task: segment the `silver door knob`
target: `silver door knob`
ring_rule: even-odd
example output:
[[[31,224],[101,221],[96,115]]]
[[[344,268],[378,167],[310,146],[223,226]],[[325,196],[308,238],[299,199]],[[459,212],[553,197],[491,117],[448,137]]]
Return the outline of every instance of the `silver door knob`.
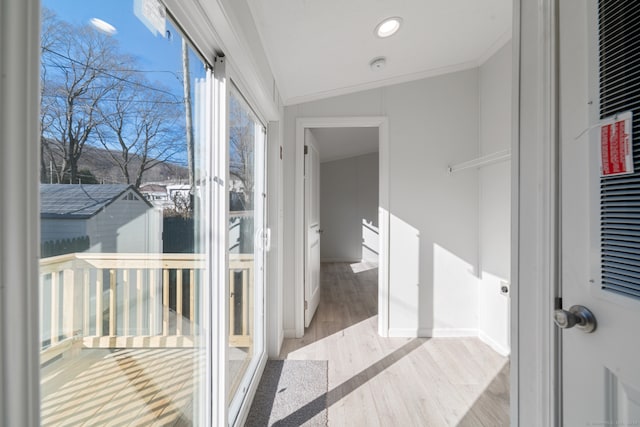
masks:
[[[596,330],[597,324],[596,319],[592,312],[584,306],[579,305],[575,305],[566,310],[558,309],[554,311],[553,319],[555,323],[559,328],[568,329],[575,326],[579,329],[586,333],[590,333]]]

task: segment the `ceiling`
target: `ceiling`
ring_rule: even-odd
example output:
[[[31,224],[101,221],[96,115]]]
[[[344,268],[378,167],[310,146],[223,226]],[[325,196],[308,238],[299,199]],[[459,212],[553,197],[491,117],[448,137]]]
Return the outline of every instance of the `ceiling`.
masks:
[[[311,131],[317,141],[320,158],[320,162],[324,162],[342,159],[370,153],[378,152],[378,135],[379,131],[377,127],[368,127],[354,128],[342,127],[340,128],[313,128]]]
[[[248,0],[249,5],[284,103],[288,105],[417,79],[478,66],[511,38],[512,0]],[[392,37],[383,40],[374,35],[375,26],[389,16],[399,16],[404,20],[401,29]],[[384,69],[373,71],[369,65],[372,59],[383,55],[388,60]]]

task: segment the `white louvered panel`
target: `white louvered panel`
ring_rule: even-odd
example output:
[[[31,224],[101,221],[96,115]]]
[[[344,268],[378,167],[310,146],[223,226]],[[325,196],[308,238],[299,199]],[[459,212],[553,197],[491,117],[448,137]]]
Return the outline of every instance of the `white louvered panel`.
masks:
[[[640,19],[640,2],[624,0],[599,0],[600,94],[600,114],[601,120],[626,111],[633,110],[633,140],[635,173],[631,175],[605,178],[601,179],[600,207],[601,211],[601,245],[602,285],[603,289],[640,299],[640,34],[638,23]]]

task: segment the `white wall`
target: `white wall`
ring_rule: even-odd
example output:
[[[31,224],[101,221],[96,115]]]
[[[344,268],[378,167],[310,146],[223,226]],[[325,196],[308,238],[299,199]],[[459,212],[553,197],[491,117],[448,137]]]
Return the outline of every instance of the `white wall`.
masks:
[[[477,283],[478,245],[478,195],[477,172],[472,170],[464,174],[448,174],[447,165],[472,159],[478,155],[478,70],[474,69],[393,86],[292,106],[285,108],[284,224],[294,224],[295,140],[295,121],[297,117],[387,116],[389,121],[389,183],[390,195],[389,206],[380,206],[391,214],[390,237],[390,302],[389,325],[391,334],[408,336],[438,334],[476,334],[478,325]],[[285,334],[294,335],[294,227],[286,227],[284,237],[284,318]]]
[[[511,174],[510,162],[504,162],[485,166],[479,169],[479,252],[480,256],[479,299],[479,336],[500,353],[508,354],[510,349],[509,330],[509,296],[500,294],[500,286],[510,282],[511,244],[510,224],[511,192],[510,178]],[[479,68],[479,133],[480,155],[486,155],[510,148],[511,140],[511,93],[512,45],[510,41]]]
[[[320,221],[323,232],[321,240],[321,257],[323,261],[354,262],[367,261],[376,262],[378,251],[378,227],[379,157],[377,152],[364,155],[321,163],[320,174]]]

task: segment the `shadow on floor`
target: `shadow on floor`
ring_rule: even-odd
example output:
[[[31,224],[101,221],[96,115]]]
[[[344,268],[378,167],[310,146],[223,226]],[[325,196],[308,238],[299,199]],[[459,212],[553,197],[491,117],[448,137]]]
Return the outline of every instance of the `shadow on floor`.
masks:
[[[367,368],[363,370],[346,381],[313,400],[281,420],[273,424],[274,427],[286,427],[294,425],[299,425],[309,420],[322,410],[328,408],[342,399],[381,373],[416,349],[423,345],[429,339],[414,339]]]
[[[378,305],[378,268],[369,267],[361,271],[354,272],[349,263],[321,263],[321,299],[315,315],[310,324],[305,330],[303,338],[293,339],[288,339],[280,355],[279,359],[286,359],[290,353],[346,329],[363,321],[377,315]]]
[[[480,425],[503,426],[509,426],[510,422],[509,418],[510,394],[510,364],[507,362],[481,394],[459,422],[457,426],[472,427]]]

